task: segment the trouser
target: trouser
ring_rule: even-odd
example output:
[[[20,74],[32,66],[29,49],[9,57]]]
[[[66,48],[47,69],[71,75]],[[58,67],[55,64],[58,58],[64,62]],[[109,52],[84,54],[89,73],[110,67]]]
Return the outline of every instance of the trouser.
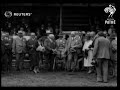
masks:
[[[37,62],[36,55],[36,53],[32,53],[30,54],[29,55],[30,63],[30,67],[33,71],[33,69],[37,64],[38,63],[40,62]]]
[[[2,61],[3,65],[2,69],[6,71],[11,70],[12,66],[12,53],[10,51],[6,51],[2,57]]]
[[[45,59],[46,59],[49,66],[49,70],[52,70],[53,68],[54,59],[55,55],[51,52],[50,53],[46,53],[45,55]]]
[[[108,59],[97,59],[97,64],[99,65],[96,66],[97,76],[97,81],[102,81],[107,82],[108,78]]]
[[[117,77],[117,61],[114,61],[113,64],[113,76]]]
[[[43,65],[44,53],[45,52],[39,52],[39,59]]]
[[[16,68],[21,70],[23,67],[25,55],[25,53],[16,53]]]
[[[67,70],[75,70],[77,66],[77,56],[78,58],[77,53],[71,53],[68,55],[67,66]]]

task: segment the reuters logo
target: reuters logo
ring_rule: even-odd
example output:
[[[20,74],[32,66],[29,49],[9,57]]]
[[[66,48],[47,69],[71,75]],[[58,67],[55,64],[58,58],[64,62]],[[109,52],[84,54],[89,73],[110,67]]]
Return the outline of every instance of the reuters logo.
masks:
[[[12,12],[11,11],[7,11],[4,13],[5,17],[10,18],[12,16]]]

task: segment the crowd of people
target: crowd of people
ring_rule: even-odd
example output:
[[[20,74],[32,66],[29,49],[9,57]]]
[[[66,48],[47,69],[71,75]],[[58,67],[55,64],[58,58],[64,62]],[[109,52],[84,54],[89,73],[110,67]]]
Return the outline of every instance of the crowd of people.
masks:
[[[111,27],[108,31],[102,30],[95,30],[98,32],[92,31],[86,31],[88,32],[82,31],[73,31],[68,35],[61,33],[57,34],[57,35],[53,33],[52,29],[49,27],[46,31],[46,35],[42,34],[40,35],[33,32],[29,33],[29,39],[25,39],[25,33],[23,29],[24,28],[19,28],[19,29],[15,39],[12,35],[11,37],[8,32],[5,32],[1,31],[1,49],[2,55],[1,59],[2,65],[2,71],[8,71],[12,70],[12,64],[13,56],[15,56],[16,61],[15,66],[16,64],[16,71],[20,71],[24,69],[23,65],[24,63],[25,58],[28,58],[30,61],[29,69],[35,73],[39,73],[40,71],[44,69],[48,71],[60,70],[64,70],[67,72],[75,72],[81,70],[88,70],[88,73],[92,73],[92,72],[96,73],[98,82],[108,82],[108,79],[109,71],[113,71],[113,76],[117,77],[117,34],[115,30]]]

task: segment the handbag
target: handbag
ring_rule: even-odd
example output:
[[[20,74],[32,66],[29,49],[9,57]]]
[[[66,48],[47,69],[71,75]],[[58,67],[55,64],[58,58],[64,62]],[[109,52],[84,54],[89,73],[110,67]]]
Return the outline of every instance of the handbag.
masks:
[[[45,51],[45,48],[40,45],[39,45],[36,50],[37,51]]]

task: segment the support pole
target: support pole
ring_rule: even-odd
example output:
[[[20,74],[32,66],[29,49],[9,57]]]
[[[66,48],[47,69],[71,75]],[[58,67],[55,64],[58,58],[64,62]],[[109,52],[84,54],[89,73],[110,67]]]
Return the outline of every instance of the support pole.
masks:
[[[60,33],[62,33],[62,5],[60,5]]]

